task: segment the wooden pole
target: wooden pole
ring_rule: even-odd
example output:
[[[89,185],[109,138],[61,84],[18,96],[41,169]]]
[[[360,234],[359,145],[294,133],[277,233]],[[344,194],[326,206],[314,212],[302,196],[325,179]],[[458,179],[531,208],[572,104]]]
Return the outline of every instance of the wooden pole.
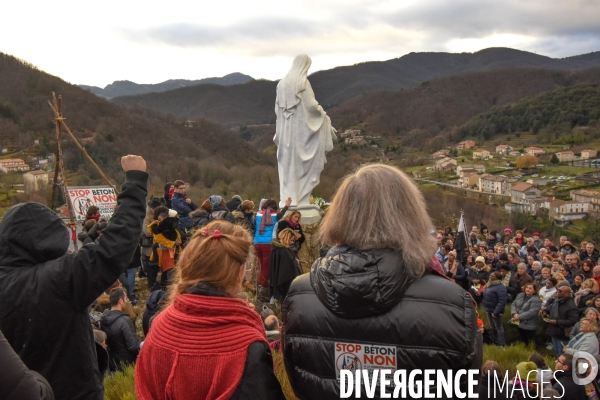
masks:
[[[50,104],[55,112],[55,119],[57,143],[57,161],[56,163],[58,167],[55,171],[55,181],[56,179],[58,170],[60,167],[60,172],[64,196],[66,201],[70,222],[69,226],[72,232],[76,225],[76,220],[73,208],[69,198],[67,177],[66,178],[63,160],[60,133],[60,127],[62,119],[62,99],[59,95],[58,101],[55,95],[53,92],[53,101],[54,105]],[[73,242],[75,251],[79,249],[76,238]],[[52,200],[53,206],[54,204],[54,200]],[[53,188],[53,194],[54,192],[54,186]]]
[[[49,104],[59,122],[60,127],[67,133],[84,156],[91,164],[104,181],[110,186],[114,186],[115,193],[119,194],[118,190],[104,174],[93,160],[87,153],[85,149],[81,146],[64,121],[64,118],[59,113],[55,106],[53,106],[49,101]],[[60,95],[58,99],[61,99]]]

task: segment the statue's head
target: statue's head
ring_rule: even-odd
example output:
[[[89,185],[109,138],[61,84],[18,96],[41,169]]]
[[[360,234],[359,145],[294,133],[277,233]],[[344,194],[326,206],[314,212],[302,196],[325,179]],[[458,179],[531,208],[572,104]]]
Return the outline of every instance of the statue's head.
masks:
[[[300,54],[295,57],[291,68],[288,74],[299,75],[306,75],[312,63],[311,59],[308,55],[304,54]]]

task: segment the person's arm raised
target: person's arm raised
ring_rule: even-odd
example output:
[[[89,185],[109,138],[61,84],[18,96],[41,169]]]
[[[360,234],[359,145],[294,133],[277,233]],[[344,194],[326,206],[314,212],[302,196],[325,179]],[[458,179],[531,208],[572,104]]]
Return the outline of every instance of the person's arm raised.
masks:
[[[126,179],[122,186],[122,190],[117,199],[117,208],[107,227],[103,230],[97,244],[84,246],[77,252],[68,254],[47,266],[57,269],[53,275],[53,280],[58,290],[66,293],[74,309],[83,310],[88,306],[105,290],[118,279],[119,275],[124,272],[131,261],[142,232],[142,225],[145,215],[148,175],[146,171],[146,162],[142,157],[129,155],[122,158],[121,162],[126,175]]]

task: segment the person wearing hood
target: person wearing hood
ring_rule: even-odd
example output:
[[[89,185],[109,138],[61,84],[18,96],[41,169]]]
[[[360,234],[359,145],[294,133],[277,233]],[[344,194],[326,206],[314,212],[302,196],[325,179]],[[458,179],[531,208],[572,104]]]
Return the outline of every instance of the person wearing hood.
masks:
[[[232,214],[228,208],[227,208],[224,200],[221,196],[217,195],[211,195],[208,200],[210,204],[211,210],[210,217],[211,221],[214,220],[219,220],[223,219],[229,222],[234,223],[234,218]]]
[[[161,204],[165,206],[169,209],[173,207],[171,202],[174,194],[175,187],[173,183],[171,182],[167,182],[164,186],[164,193],[163,197],[160,198]]]
[[[568,255],[576,253],[576,250],[574,246],[569,241],[565,241],[560,247],[559,249],[562,257],[564,258]]]
[[[229,202],[226,203],[226,208],[231,212],[236,211],[243,201],[243,199],[238,195],[234,195]]]
[[[48,380],[57,399],[90,399],[103,400],[103,382],[98,366],[88,308],[126,269],[132,258],[142,232],[148,178],[145,159],[138,156],[126,156],[121,159],[126,179],[118,196],[116,212],[96,244],[83,246],[78,252],[67,253],[71,232],[55,212],[38,203],[22,203],[9,208],[0,224],[0,329],[26,365]]]
[[[139,349],[139,342],[136,335],[134,323],[123,310],[125,305],[128,301],[127,295],[123,288],[113,288],[110,293],[111,308],[104,311],[101,323],[102,329],[107,335],[107,342],[109,353],[109,367],[111,372],[120,371],[128,365],[135,363]]]
[[[332,246],[326,256],[315,261],[310,272],[295,278],[282,306],[283,326],[282,339],[284,359],[291,386],[299,399],[331,399],[340,397],[339,369],[348,358],[340,357],[346,344],[383,347],[397,355],[395,369],[438,369],[455,372],[465,369],[480,369],[482,362],[482,337],[477,325],[476,309],[469,294],[445,277],[437,258],[433,257],[437,244],[430,231],[433,224],[427,212],[423,196],[409,177],[398,169],[387,165],[371,164],[362,167],[345,178],[334,197],[320,226],[320,236],[323,244]],[[465,391],[467,383],[466,378],[456,384]],[[364,213],[366,204],[378,213]]]
[[[278,233],[278,240],[273,240],[269,266],[269,281],[270,297],[280,302],[284,300],[287,295],[291,284],[294,279],[302,273],[295,253],[290,247],[295,241],[296,237],[294,231],[287,227]]]

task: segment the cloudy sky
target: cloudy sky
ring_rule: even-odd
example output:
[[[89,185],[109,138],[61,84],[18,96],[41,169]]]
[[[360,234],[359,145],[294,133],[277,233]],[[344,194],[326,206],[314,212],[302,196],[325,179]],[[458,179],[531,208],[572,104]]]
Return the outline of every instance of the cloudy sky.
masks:
[[[566,57],[600,50],[600,0],[407,0],[385,1],[381,0],[229,1],[112,1],[94,2],[65,0],[56,2],[19,0],[3,4],[3,17],[0,26],[0,51],[28,61],[45,71],[73,83],[104,86],[116,80],[129,80],[139,83],[156,83],[173,78],[196,79],[240,72],[259,78],[277,79],[285,75],[295,54],[306,53],[313,59],[311,72],[364,61],[392,59],[411,52],[472,52],[489,47],[511,47],[553,57]]]

